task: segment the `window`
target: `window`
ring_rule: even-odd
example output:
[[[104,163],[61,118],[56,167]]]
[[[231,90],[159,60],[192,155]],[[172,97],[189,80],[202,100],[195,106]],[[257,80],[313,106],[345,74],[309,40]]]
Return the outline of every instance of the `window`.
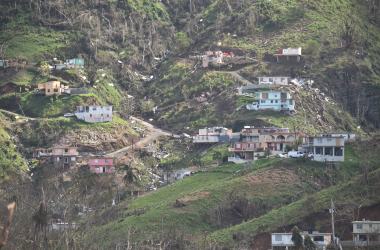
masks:
[[[269,78],[269,82],[273,82],[273,78]]]
[[[317,138],[317,142],[320,143],[322,143],[322,138]]]
[[[283,76],[281,79],[281,81],[282,83],[285,79]]]
[[[93,107],[92,110],[95,111],[98,109],[95,107]]]
[[[275,100],[275,103],[278,103],[278,100]]]
[[[318,242],[323,242],[324,240],[324,236],[314,236],[313,239],[313,241]]]
[[[330,142],[332,141],[332,138],[327,138],[327,141]]]
[[[323,147],[316,147],[315,150],[315,154],[319,155],[323,155]]]
[[[265,100],[261,100],[262,105],[263,103],[267,103],[266,102]]]
[[[333,156],[333,148],[331,147],[325,147],[325,155],[328,156]]]
[[[271,103],[273,103],[273,100],[271,100]]]
[[[69,163],[69,158],[67,156],[64,160],[65,163]]]
[[[109,114],[107,114],[107,117],[109,117]]]
[[[282,241],[282,235],[275,235],[275,241]]]
[[[343,148],[341,147],[335,147],[335,156],[343,156]]]
[[[262,99],[268,99],[268,93],[262,93]]]
[[[90,118],[92,118],[92,114],[90,114]]]
[[[361,224],[357,224],[356,227],[358,229],[362,229],[363,227],[363,225]]]
[[[50,93],[50,89],[47,89],[47,92]]]
[[[289,101],[289,105],[293,105],[293,100],[291,98]]]
[[[64,151],[66,153],[68,153],[69,149],[67,148],[65,148]]]

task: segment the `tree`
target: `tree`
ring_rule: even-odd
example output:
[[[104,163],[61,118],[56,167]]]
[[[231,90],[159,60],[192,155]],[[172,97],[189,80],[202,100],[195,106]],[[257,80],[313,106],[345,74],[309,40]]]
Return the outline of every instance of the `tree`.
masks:
[[[2,229],[0,241],[0,248],[1,248],[6,245],[9,237],[10,226],[12,222],[12,221],[16,206],[16,204],[14,201],[7,206],[8,214],[8,216],[6,222],[6,223]]]
[[[217,161],[219,165],[221,163],[223,159],[222,160],[223,156],[222,153],[218,151],[215,151],[213,154],[213,160]]]
[[[316,250],[316,246],[315,244],[309,235],[306,235],[304,241],[305,250]]]
[[[191,45],[189,44],[191,43],[189,38],[187,34],[184,32],[179,32],[177,33],[175,38],[178,49],[181,50],[186,48]]]
[[[300,231],[298,227],[296,225],[292,230],[292,237],[291,239],[294,244],[295,250],[300,250],[304,249],[303,244],[303,239],[300,233]]]
[[[138,181],[139,180],[138,175],[136,172],[138,172],[138,169],[135,168],[130,166],[131,165],[126,165],[122,168],[126,171],[126,173],[123,178],[123,180],[127,187],[131,187],[130,189],[131,195],[133,195],[134,187]]]

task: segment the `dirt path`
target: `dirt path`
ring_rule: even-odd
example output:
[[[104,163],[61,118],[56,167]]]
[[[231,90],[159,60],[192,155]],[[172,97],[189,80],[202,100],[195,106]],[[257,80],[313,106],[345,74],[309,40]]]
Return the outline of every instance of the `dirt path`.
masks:
[[[142,148],[162,136],[167,136],[177,138],[180,136],[161,129],[160,129],[145,121],[141,119],[135,117],[131,117],[130,119],[138,122],[146,127],[148,131],[148,134],[140,140],[135,143],[134,144],[120,149],[110,153],[106,154],[106,156],[111,157],[123,156],[127,152],[131,149],[138,149]]]

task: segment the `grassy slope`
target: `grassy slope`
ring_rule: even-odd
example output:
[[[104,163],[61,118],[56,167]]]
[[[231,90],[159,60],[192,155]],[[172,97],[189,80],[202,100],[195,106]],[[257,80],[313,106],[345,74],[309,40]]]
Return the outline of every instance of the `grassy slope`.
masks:
[[[5,128],[5,118],[0,113],[0,180],[2,177],[6,177],[8,172],[12,172],[16,170],[26,170],[27,166],[26,162],[23,158],[18,151],[16,146],[12,140],[11,137]]]
[[[322,212],[328,208],[330,204],[330,200],[334,199],[336,206],[341,207],[348,206],[354,204],[360,204],[364,207],[379,203],[380,199],[377,192],[380,187],[380,171],[377,170],[370,173],[368,179],[368,183],[365,183],[362,176],[354,177],[351,181],[329,188],[323,190],[311,196],[307,196],[295,202],[277,209],[274,209],[265,215],[226,229],[215,232],[209,237],[211,241],[221,245],[233,245],[233,235],[237,233],[242,233],[248,242],[250,237],[263,232],[270,232],[282,226],[286,226],[290,224],[294,224],[300,221],[304,218],[314,213]]]
[[[284,161],[279,159],[261,160],[252,165],[247,166],[237,165],[227,165],[206,171],[187,178],[172,185],[165,187],[136,199],[128,204],[128,209],[121,213],[120,217],[104,225],[95,227],[93,231],[87,232],[83,243],[88,246],[100,246],[106,248],[112,247],[115,242],[122,241],[123,237],[130,230],[138,232],[134,240],[146,239],[148,234],[150,239],[155,239],[162,231],[163,221],[165,230],[172,228],[185,234],[186,238],[200,238],[204,232],[216,232],[209,237],[214,241],[220,241],[224,243],[223,238],[230,243],[230,236],[235,232],[243,231],[251,224],[244,223],[233,226],[230,231],[228,226],[223,225],[221,229],[213,219],[213,212],[218,206],[227,208],[233,198],[246,197],[250,203],[256,205],[255,210],[260,212],[254,215],[258,219],[265,218],[259,221],[264,228],[277,226],[281,225],[271,213],[276,213],[277,209],[284,209],[288,210],[287,206],[293,208],[293,201],[303,202],[311,194],[316,194],[318,205],[312,212],[325,205],[325,193],[331,193],[329,190],[318,192],[329,183],[348,183],[354,175],[360,171],[359,164],[361,158],[357,155],[362,154],[361,145],[352,145],[347,147],[346,154],[346,162],[340,165],[338,169],[327,171],[323,165],[318,163],[289,160]],[[365,156],[370,159],[369,166],[376,168],[376,162],[379,158],[374,151]],[[178,208],[174,206],[177,199],[185,202],[186,206]],[[344,190],[348,193],[347,184],[339,184],[331,188],[331,190],[341,189],[341,185],[346,185]],[[145,211],[138,215],[133,215],[135,211]],[[294,211],[289,209],[290,216]],[[255,223],[251,232],[255,231]],[[256,219],[248,221],[254,223]]]

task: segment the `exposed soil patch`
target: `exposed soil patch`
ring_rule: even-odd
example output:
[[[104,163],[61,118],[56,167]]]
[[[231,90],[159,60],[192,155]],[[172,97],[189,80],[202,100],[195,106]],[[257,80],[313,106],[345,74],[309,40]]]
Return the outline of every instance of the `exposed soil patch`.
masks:
[[[300,179],[294,171],[293,169],[289,169],[282,167],[278,168],[265,170],[264,171],[250,175],[251,176],[246,177],[246,180],[250,186],[257,186],[265,184],[271,184],[272,186],[276,186],[281,185],[285,183],[296,183],[300,182]]]

